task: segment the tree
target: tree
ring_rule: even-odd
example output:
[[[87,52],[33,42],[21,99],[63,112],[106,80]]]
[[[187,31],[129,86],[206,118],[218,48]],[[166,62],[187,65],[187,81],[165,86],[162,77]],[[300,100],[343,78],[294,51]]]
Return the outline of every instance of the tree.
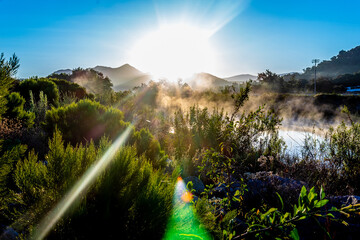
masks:
[[[79,99],[83,99],[83,98],[87,97],[86,89],[83,87],[82,87],[76,83],[71,82],[66,80],[53,78],[48,78],[57,85],[59,92],[62,98],[63,97],[67,95],[70,95]]]
[[[260,73],[258,75],[258,79],[262,85],[263,85],[268,89],[272,91],[279,92],[284,92],[285,88],[284,78],[274,73],[269,70],[264,71],[266,72]]]
[[[103,74],[92,69],[86,69],[78,68],[74,70],[71,76],[71,81],[80,85],[81,86],[86,88],[90,93],[99,94],[107,94],[111,92],[113,84],[111,82],[109,78],[104,76]]]
[[[16,74],[19,67],[19,59],[14,53],[13,56],[7,61],[5,60],[4,55],[2,52],[0,55],[0,117],[6,110],[6,105],[7,101],[5,97],[8,93],[9,88],[12,86],[13,80],[12,76]]]
[[[20,120],[23,124],[29,127],[33,125],[34,124],[35,114],[31,112],[28,112],[24,110],[25,99],[18,93],[14,92],[6,96],[7,103],[6,108],[7,106],[7,110],[4,116],[10,119],[16,119]]]

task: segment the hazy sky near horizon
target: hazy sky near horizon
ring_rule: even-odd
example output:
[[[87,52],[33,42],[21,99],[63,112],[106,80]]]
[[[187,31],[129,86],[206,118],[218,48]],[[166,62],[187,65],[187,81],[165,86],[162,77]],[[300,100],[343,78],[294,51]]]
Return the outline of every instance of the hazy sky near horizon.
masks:
[[[257,74],[267,69],[279,73],[299,71],[311,65],[312,58],[329,59],[341,50],[347,50],[360,45],[360,16],[358,12],[360,1],[354,0],[306,0],[300,1],[278,0],[226,0],[218,1],[208,0],[178,1],[162,0],[142,1],[138,0],[126,1],[104,0],[49,0],[45,1],[35,0],[0,0],[0,52],[4,52],[7,59],[14,52],[20,59],[20,67],[17,77],[24,78],[32,76],[45,76],[60,69],[81,67],[85,68],[99,65],[115,67],[128,63],[137,67],[129,61],[129,50],[134,47],[134,43],[147,33],[156,30],[162,23],[175,23],[180,21],[214,31],[209,40],[212,46],[216,50],[217,64],[216,68],[204,70],[221,78],[243,73]]]

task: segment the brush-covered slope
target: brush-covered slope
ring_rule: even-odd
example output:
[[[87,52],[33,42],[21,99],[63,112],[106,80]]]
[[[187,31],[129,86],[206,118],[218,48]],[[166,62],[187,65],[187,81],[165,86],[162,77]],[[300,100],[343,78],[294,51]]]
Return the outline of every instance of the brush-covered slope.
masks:
[[[134,87],[139,86],[143,83],[146,83],[151,80],[151,76],[140,71],[132,66],[128,64],[125,64],[117,68],[114,68],[102,66],[97,66],[93,69],[104,74],[105,76],[109,77],[111,81],[113,84],[113,88],[115,91],[118,90],[124,90],[131,89]]]
[[[193,76],[188,82],[191,87],[195,89],[201,89],[212,88],[221,87],[229,85],[232,85],[232,83],[221,78],[215,76],[208,73],[196,73],[198,74],[194,74]]]

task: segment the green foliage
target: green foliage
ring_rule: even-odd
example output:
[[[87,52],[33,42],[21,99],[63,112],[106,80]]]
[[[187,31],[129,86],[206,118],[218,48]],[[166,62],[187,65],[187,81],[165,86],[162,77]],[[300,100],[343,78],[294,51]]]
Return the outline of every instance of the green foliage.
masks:
[[[239,92],[237,93],[232,94],[231,96],[234,100],[234,109],[231,118],[231,120],[232,122],[235,116],[239,111],[240,109],[249,98],[249,94],[251,89],[251,82],[246,82],[246,86],[244,88],[240,88]]]
[[[77,103],[73,103],[64,107],[54,108],[48,111],[45,118],[45,130],[51,135],[56,126],[63,134],[64,140],[67,142],[71,142],[74,146],[77,143],[89,141],[92,139],[97,142],[104,134],[114,140],[126,127],[128,125],[122,121],[123,117],[123,113],[116,109],[110,107],[106,107],[97,102],[89,100],[82,100]]]
[[[89,92],[95,94],[99,94],[104,96],[112,92],[112,86],[113,86],[109,78],[104,76],[103,74],[92,69],[86,69],[76,68],[78,69],[74,69],[70,78],[72,82],[78,84],[83,87]]]
[[[14,92],[6,96],[7,104],[6,106],[7,110],[4,116],[10,119],[16,119],[20,120],[23,124],[29,127],[33,125],[34,124],[35,114],[31,112],[28,112],[24,110],[25,99],[18,93]]]
[[[148,129],[141,129],[141,130],[137,132],[134,134],[135,144],[137,151],[138,155],[144,154],[145,157],[151,161],[152,161],[153,166],[158,168],[160,167],[164,167],[166,163],[167,156],[165,155],[164,151],[162,151],[159,143],[153,136]]]
[[[282,204],[281,208],[272,208],[254,209],[246,214],[246,216],[248,227],[245,233],[239,235],[239,238],[244,238],[254,236],[258,239],[271,238],[284,238],[299,239],[299,235],[296,226],[296,222],[310,218],[314,218],[315,219],[320,217],[327,218],[333,218],[332,214],[321,211],[321,208],[325,206],[328,202],[322,189],[321,188],[319,196],[316,192],[313,186],[308,192],[303,185],[298,200],[298,204],[293,206],[293,212],[283,212],[283,200],[278,193],[278,196]],[[336,209],[332,210],[336,212]]]
[[[17,164],[21,159],[26,151],[26,147],[22,145],[17,145],[6,151],[2,150],[0,156],[0,221],[6,223],[12,218],[13,206],[10,205],[15,203],[17,196],[14,194],[17,189],[16,184],[13,177]]]
[[[265,199],[267,205],[258,206],[249,212],[244,204],[246,184],[243,178],[245,172],[255,172],[264,167],[259,159],[266,160],[265,170],[289,174],[290,162],[281,162],[284,143],[276,132],[281,120],[273,111],[266,110],[265,106],[247,108],[250,91],[250,83],[244,84],[243,88],[229,87],[220,92],[195,92],[187,86],[167,87],[162,83],[153,83],[131,91],[114,93],[104,77],[88,70],[79,69],[68,79],[98,91],[96,99],[101,101],[78,100],[77,91],[84,94],[84,88],[66,80],[46,79],[56,85],[62,98],[61,107],[49,109],[48,96],[42,87],[38,93],[25,86],[29,96],[29,107],[39,123],[35,131],[43,127],[51,138],[47,144],[41,143],[46,150],[41,153],[37,144],[35,150],[30,150],[24,160],[25,147],[19,146],[1,152],[0,161],[0,222],[12,226],[26,238],[35,226],[93,164],[104,155],[111,144],[130,124],[123,122],[124,114],[119,110],[102,104],[116,106],[125,113],[125,119],[133,122],[134,126],[125,147],[119,149],[109,166],[74,204],[50,233],[48,239],[110,239],[120,236],[125,239],[162,238],[169,218],[175,222],[181,218],[204,227],[217,239],[299,239],[302,233],[298,227],[299,221],[312,218],[316,221],[322,217],[334,220],[332,212],[347,215],[359,211],[359,205],[346,208],[325,210],[327,202],[323,190],[318,195],[313,188],[308,191],[303,187],[296,204],[290,207],[290,198],[282,199],[279,194],[278,207]],[[292,172],[296,176],[307,176],[306,180],[317,179],[315,184],[325,184],[336,178],[336,186],[350,185],[346,189],[354,188],[357,192],[359,165],[359,125],[350,118],[351,126],[342,125],[329,131],[329,141],[324,150],[329,150],[326,160],[321,166],[315,164],[316,159],[323,159],[322,155],[308,154],[303,161],[294,160]],[[206,186],[204,194],[194,193],[192,182],[187,183],[188,190],[197,195],[192,202],[187,204],[186,215],[172,210],[174,182],[180,171],[183,175],[200,176]],[[14,116],[21,115],[25,101],[18,93],[7,94],[8,108]],[[194,105],[185,112],[178,105],[173,116],[173,106],[166,108],[158,100],[166,90],[169,98],[187,101],[183,106]],[[218,104],[232,102],[232,112],[228,113],[222,110],[198,107],[203,101]],[[292,84],[283,82],[279,76],[266,72],[264,76],[269,83],[272,77],[279,88],[273,89],[277,91],[299,83],[293,79]],[[188,231],[187,224],[177,223],[182,239],[201,236]],[[268,99],[275,98],[274,103],[282,102],[288,95],[273,94]],[[313,153],[317,141],[305,140],[309,151]],[[165,168],[167,156],[162,148],[175,159]],[[186,218],[194,210],[200,220]],[[328,177],[314,176],[321,171]],[[175,213],[175,217],[170,217],[171,212]],[[305,165],[312,161],[314,165]]]
[[[21,193],[22,203],[26,205],[31,205],[40,200],[46,189],[48,184],[47,173],[47,167],[43,162],[39,161],[37,156],[34,151],[30,151],[28,157],[23,161],[19,161],[16,165],[16,169],[14,173],[14,180],[17,186]]]
[[[284,78],[280,76],[275,73],[273,73],[267,69],[265,72],[261,73],[258,74],[258,79],[260,82],[265,88],[265,89],[277,92],[284,92],[285,90],[285,83]]]
[[[350,188],[352,187],[357,193],[360,189],[359,181],[360,181],[359,175],[360,167],[360,123],[352,123],[352,125],[346,126],[344,122],[336,128],[330,128],[328,135],[330,156],[329,160],[340,170],[340,173]]]
[[[65,146],[60,133],[57,129],[53,137],[49,142],[49,151],[46,155],[44,160],[39,160],[34,151],[30,151],[27,158],[23,160],[20,159],[25,150],[17,151],[21,156],[16,158],[16,161],[8,155],[4,155],[10,162],[2,166],[6,173],[0,182],[6,191],[1,196],[3,205],[2,206],[3,216],[7,216],[7,219],[16,219],[19,230],[27,232],[33,227],[32,225],[39,221],[42,217],[66,191],[85,171],[97,158],[98,151],[92,143],[85,146],[79,145],[75,147]]]
[[[249,82],[245,87],[232,94],[234,109],[231,117],[221,111],[214,110],[211,115],[206,108],[191,107],[189,113],[185,114],[180,110],[175,112],[174,121],[174,131],[175,129],[174,139],[175,155],[176,159],[182,159],[188,152],[190,159],[194,157],[195,153],[203,149],[213,149],[217,152],[222,152],[224,149],[223,155],[234,159],[234,165],[239,165],[248,171],[251,164],[255,167],[258,154],[272,155],[276,156],[282,151],[284,144],[282,140],[278,138],[276,131],[281,119],[275,115],[273,111],[266,111],[263,106],[254,111],[239,113],[240,109],[248,99],[250,88]]]
[[[141,239],[149,237],[159,239],[163,235],[166,225],[167,220],[170,214],[172,204],[173,180],[169,182],[168,178],[160,172],[153,170],[150,164],[146,162],[144,158],[138,157],[135,149],[131,147],[124,147],[118,152],[111,164],[90,191],[79,208],[66,218],[62,224],[49,235],[50,239],[75,239],[79,237],[90,238],[111,238],[120,234],[125,239]],[[99,229],[108,229],[105,231],[99,231]]]
[[[39,94],[39,99],[36,103],[36,101],[31,90],[30,90],[29,96],[30,94],[30,107],[29,111],[35,114],[37,124],[38,123],[42,122],[45,120],[45,116],[46,112],[49,108],[48,104],[47,97],[41,90]]]
[[[212,149],[208,150],[204,153],[201,166],[199,166],[200,172],[205,175],[210,181],[210,185],[207,185],[205,192],[206,194],[211,193],[211,191],[214,186],[218,186],[225,185],[226,192],[226,196],[217,203],[219,208],[231,209],[232,202],[240,202],[241,204],[242,197],[246,189],[246,185],[241,177],[239,180],[241,183],[236,192],[232,193],[230,189],[232,188],[234,183],[233,181],[235,173],[235,160],[227,155],[228,153],[232,154],[232,149],[224,149],[224,145],[221,145],[221,152],[217,152]]]
[[[19,66],[19,61],[18,57],[14,54],[13,55],[8,61],[5,60],[4,55],[2,52],[0,55],[0,117],[6,110],[6,105],[7,101],[4,97],[8,94],[9,88],[13,85],[13,81],[12,76],[14,76],[16,73],[20,65]]]
[[[358,72],[360,69],[360,59],[359,55],[360,51],[360,45],[354,48],[347,51],[341,50],[337,56],[333,56],[330,60],[326,60],[319,63],[317,67],[317,72],[318,76],[325,76],[336,77],[343,74],[350,73]],[[314,72],[314,66],[304,69],[304,73],[300,76],[303,78],[313,78]]]
[[[63,95],[73,95],[75,98],[80,99],[87,97],[86,89],[85,88],[80,86],[79,84],[71,82],[67,80],[53,78],[49,78],[49,80],[50,80],[56,84],[59,90],[60,96],[63,97],[65,96]]]
[[[55,83],[52,81],[48,79],[44,78],[39,78],[41,79],[28,79],[20,82],[19,86],[14,90],[17,91],[28,101],[30,100],[30,91],[31,91],[36,101],[39,101],[40,92],[42,91],[47,97],[48,100],[51,105],[57,106],[59,101],[59,91]]]
[[[144,157],[139,155],[135,147],[123,147],[115,156],[111,164],[90,189],[88,193],[56,227],[49,237],[51,239],[75,239],[79,237],[93,238],[95,236],[108,238],[121,233],[130,238],[143,238],[147,236],[156,236],[160,238],[164,232],[167,220],[171,211],[174,182],[175,178],[169,178],[160,171],[156,171]],[[10,152],[5,152],[0,159],[0,210],[2,222],[10,224],[10,219],[16,220],[16,229],[22,231],[26,237],[34,226],[44,215],[65,193],[92,164],[103,155],[111,143],[103,137],[97,148],[92,142],[85,145],[80,144],[74,147],[65,144],[60,133],[57,129],[49,143],[49,150],[45,157],[45,161],[40,161],[34,151],[29,152],[28,156],[24,161],[20,160],[25,150],[21,147],[14,149]],[[98,227],[107,228],[106,232],[98,231]]]

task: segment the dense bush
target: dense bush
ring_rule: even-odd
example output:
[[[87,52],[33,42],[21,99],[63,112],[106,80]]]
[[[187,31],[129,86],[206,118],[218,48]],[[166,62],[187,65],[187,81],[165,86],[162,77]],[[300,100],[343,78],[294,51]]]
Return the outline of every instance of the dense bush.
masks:
[[[19,64],[19,60],[15,54],[7,61],[5,60],[4,55],[2,52],[0,55],[0,108],[0,117],[6,110],[6,100],[4,96],[8,95],[9,89],[13,84],[13,80],[12,76],[15,75],[20,65]]]
[[[136,157],[136,152],[134,148],[127,147],[120,150],[107,170],[97,182],[96,185],[88,194],[85,201],[69,217],[64,219],[64,224],[50,234],[49,239],[88,239],[92,238],[119,239],[144,239],[149,238],[156,239],[160,239],[164,233],[168,218],[171,212],[173,188],[173,183],[165,176],[160,172],[155,171],[145,159]]]
[[[144,154],[147,159],[152,160],[152,163],[154,167],[164,167],[166,163],[167,156],[165,155],[164,151],[162,151],[159,143],[147,129],[142,129],[134,134],[135,144],[137,151],[138,155]]]
[[[115,139],[126,127],[128,124],[122,121],[123,117],[123,113],[120,111],[110,107],[106,107],[97,102],[89,100],[82,100],[77,103],[73,103],[64,107],[54,108],[48,111],[45,118],[45,128],[50,136],[56,127],[63,133],[64,140],[73,144],[76,145],[77,143],[90,141],[91,139],[97,142],[103,135],[109,136],[111,139]]]
[[[138,157],[135,147],[126,147],[119,149],[109,166],[105,170],[94,182],[88,192],[66,216],[55,227],[48,239],[61,239],[116,238],[120,236],[129,239],[143,239],[149,236],[159,239],[164,233],[167,221],[171,211],[174,178],[169,178],[160,171],[154,170],[150,163],[142,156]],[[3,217],[8,216],[7,221],[13,218],[17,219],[16,230],[28,235],[46,214],[65,194],[95,161],[104,155],[111,143],[105,139],[101,140],[98,147],[91,143],[74,147],[65,144],[59,131],[55,131],[53,138],[49,142],[49,151],[43,160],[39,160],[36,154],[32,150],[24,161],[20,160],[18,154],[11,158],[9,154],[5,155],[8,164],[0,166],[1,171],[0,180],[1,213]]]
[[[347,189],[356,194],[360,194],[360,177],[359,173],[360,169],[360,123],[352,123],[351,126],[346,126],[344,122],[336,128],[330,128],[329,135],[329,145],[330,155],[328,159],[339,171],[340,175],[343,180],[347,185]]]
[[[0,222],[3,224],[10,224],[13,219],[15,213],[16,215],[15,204],[18,198],[14,194],[17,190],[16,182],[14,180],[14,174],[16,167],[17,163],[22,159],[26,150],[26,146],[21,145],[17,145],[8,150],[3,149],[0,142]]]
[[[58,105],[59,97],[59,91],[56,85],[53,81],[46,79],[26,79],[28,80],[21,81],[19,85],[15,90],[15,91],[19,92],[28,102],[30,99],[30,90],[31,90],[36,101],[40,100],[38,99],[39,96],[41,91],[46,95],[48,100],[50,104],[56,106]]]
[[[6,96],[7,104],[6,103],[7,110],[4,116],[10,119],[17,119],[21,121],[23,125],[30,127],[34,124],[35,114],[31,112],[28,112],[24,110],[25,99],[18,93],[14,92]]]
[[[50,80],[56,84],[60,93],[61,97],[64,97],[64,95],[69,95],[73,96],[78,99],[82,99],[86,97],[87,96],[86,89],[75,83],[71,82],[67,80],[51,78],[48,80]]]

